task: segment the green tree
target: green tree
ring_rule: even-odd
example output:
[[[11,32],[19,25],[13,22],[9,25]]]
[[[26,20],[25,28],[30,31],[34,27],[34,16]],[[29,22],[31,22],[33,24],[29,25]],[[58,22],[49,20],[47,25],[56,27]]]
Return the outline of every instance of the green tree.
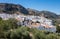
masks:
[[[58,36],[55,34],[50,34],[46,36],[46,39],[60,39],[59,36]]]
[[[0,22],[2,20],[1,16],[0,18]]]

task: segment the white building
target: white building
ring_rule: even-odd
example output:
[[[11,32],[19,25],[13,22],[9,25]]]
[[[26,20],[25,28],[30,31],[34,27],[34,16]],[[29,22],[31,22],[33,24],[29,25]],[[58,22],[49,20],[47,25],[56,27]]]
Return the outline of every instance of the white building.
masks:
[[[16,19],[23,24],[22,21],[24,21],[24,19],[28,20],[32,20],[34,22],[38,21],[38,23],[39,21],[41,25],[38,25],[41,30],[43,29],[49,31],[55,32],[56,31],[56,27],[53,25],[52,24],[52,20],[46,18],[42,16],[27,16],[23,15],[11,14],[13,15],[9,14],[3,14],[5,13],[1,14],[0,13],[0,17],[4,20],[8,20],[10,18],[15,18]],[[25,22],[27,26],[29,23],[27,24],[25,21],[24,24]],[[31,24],[30,23],[30,25],[31,25]],[[45,28],[44,29],[44,27],[45,27]]]

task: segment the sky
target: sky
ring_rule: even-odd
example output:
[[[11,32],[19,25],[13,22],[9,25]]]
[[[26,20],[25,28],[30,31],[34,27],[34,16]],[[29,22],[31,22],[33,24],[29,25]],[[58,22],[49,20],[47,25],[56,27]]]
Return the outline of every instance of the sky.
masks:
[[[59,15],[60,15],[60,0],[0,0],[0,3],[8,3],[19,4],[25,7],[25,8],[29,8],[41,11],[44,10],[50,11],[55,13]]]

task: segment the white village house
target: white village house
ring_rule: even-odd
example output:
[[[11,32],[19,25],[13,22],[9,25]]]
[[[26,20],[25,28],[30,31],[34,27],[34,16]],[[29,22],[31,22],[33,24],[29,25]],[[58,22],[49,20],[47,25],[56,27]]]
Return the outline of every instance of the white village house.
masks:
[[[10,18],[14,18],[18,20],[20,22],[18,24],[22,23],[20,24],[22,25],[28,26],[31,27],[35,28],[33,27],[40,29],[40,30],[44,30],[54,32],[56,32],[56,26],[53,25],[52,20],[46,18],[42,16],[35,16],[27,15],[29,16],[22,15],[18,15],[14,14],[10,15],[12,14],[0,14],[0,17],[4,20],[8,20]],[[37,23],[38,20],[39,23]],[[23,23],[23,21],[24,21],[24,22]]]

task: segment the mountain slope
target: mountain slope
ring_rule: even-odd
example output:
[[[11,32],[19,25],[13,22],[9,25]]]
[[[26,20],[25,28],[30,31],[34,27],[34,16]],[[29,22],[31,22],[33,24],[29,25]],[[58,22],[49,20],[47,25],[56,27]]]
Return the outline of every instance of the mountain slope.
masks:
[[[23,6],[15,4],[4,3],[0,3],[0,13],[3,13],[12,14],[16,13],[21,14],[19,13],[24,14],[28,14],[28,10],[27,12],[26,8],[23,7]]]
[[[57,18],[59,16],[54,13],[49,11],[40,11],[32,9],[26,9],[28,10],[30,15],[35,15],[39,16],[37,15],[41,16],[43,13],[45,17],[48,18]]]
[[[30,15],[34,15],[41,16],[43,13],[45,17],[48,18],[54,18],[52,19],[57,18],[59,17],[60,18],[59,16],[52,12],[48,11],[40,11],[33,9],[27,8],[29,9],[27,9],[21,5],[15,4],[4,3],[0,3],[0,13],[4,13],[11,14],[21,14],[19,15],[23,14]]]

